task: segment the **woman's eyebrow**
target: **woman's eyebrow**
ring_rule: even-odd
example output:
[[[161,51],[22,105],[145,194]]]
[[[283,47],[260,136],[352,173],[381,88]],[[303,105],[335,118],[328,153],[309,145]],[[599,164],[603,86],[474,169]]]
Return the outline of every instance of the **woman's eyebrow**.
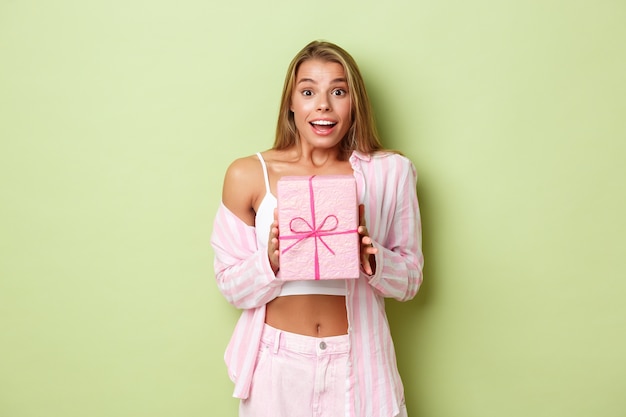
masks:
[[[302,78],[296,83],[299,84],[308,82],[316,84],[317,82],[314,80],[310,78]]]
[[[303,78],[299,80],[298,80],[297,84],[299,84],[309,82],[314,84],[318,84],[317,83],[314,79],[308,78]],[[331,81],[331,84],[341,83],[343,82],[347,82],[347,80],[345,78],[341,77],[339,78],[337,78]]]

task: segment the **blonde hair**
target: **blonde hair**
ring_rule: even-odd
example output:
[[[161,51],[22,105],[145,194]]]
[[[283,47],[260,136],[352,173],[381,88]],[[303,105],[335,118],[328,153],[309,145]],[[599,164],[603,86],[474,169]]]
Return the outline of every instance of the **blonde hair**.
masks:
[[[313,41],[304,47],[293,59],[288,68],[282,93],[276,132],[276,136],[273,149],[282,150],[297,144],[298,136],[293,113],[290,109],[291,105],[291,99],[298,69],[303,62],[310,60],[317,60],[338,63],[343,67],[347,80],[351,103],[352,123],[346,135],[341,142],[341,149],[347,157],[354,150],[369,154],[383,149],[378,135],[370,102],[360,71],[355,61],[350,54],[340,47],[332,43],[323,41]]]

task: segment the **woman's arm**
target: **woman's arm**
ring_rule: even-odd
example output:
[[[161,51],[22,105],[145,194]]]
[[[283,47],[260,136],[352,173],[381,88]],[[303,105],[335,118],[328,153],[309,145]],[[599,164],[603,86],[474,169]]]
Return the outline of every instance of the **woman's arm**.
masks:
[[[386,214],[380,217],[389,223],[377,229],[385,231],[386,235],[373,237],[373,246],[379,250],[374,256],[376,268],[372,276],[365,275],[371,284],[382,296],[394,298],[401,301],[410,300],[415,296],[422,282],[422,273],[424,261],[422,250],[421,227],[421,221],[416,191],[417,173],[412,163],[404,157],[396,156],[398,160],[397,169],[388,174],[395,176],[390,178],[387,183],[387,187],[394,187],[391,192],[396,194],[392,197],[383,199],[394,203],[391,207],[380,207]]]
[[[211,241],[215,254],[214,266],[218,287],[227,300],[236,307],[243,309],[260,307],[275,298],[280,291],[281,282],[277,279],[270,263],[266,249],[257,247],[256,231],[254,225],[254,203],[259,198],[258,185],[258,173],[254,170],[260,168],[251,157],[234,161],[228,169],[225,177],[221,204],[215,219]]]

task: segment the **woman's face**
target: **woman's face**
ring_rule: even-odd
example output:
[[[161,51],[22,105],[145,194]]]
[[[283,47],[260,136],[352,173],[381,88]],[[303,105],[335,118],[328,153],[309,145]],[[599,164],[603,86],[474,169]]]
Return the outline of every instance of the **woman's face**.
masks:
[[[299,65],[291,98],[291,110],[294,114],[294,120],[302,146],[309,146],[313,148],[332,148],[338,146],[350,128],[351,122],[351,100],[348,85],[343,66],[337,63],[317,60],[308,60]]]

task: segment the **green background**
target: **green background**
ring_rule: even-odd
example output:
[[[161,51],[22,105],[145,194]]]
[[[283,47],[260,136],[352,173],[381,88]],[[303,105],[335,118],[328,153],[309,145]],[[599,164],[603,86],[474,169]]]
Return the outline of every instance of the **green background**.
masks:
[[[622,1],[543,0],[343,1],[71,1],[0,0],[0,416],[5,417],[154,417],[235,416],[237,407],[221,356],[238,315],[215,288],[209,239],[226,166],[235,158],[271,147],[284,72],[292,56],[310,40],[324,38],[344,46],[360,62],[386,146],[402,150],[418,167],[426,262],[424,287],[412,303],[387,303],[411,417],[621,417],[626,415],[626,243],[625,155],[626,151],[626,4]]]

